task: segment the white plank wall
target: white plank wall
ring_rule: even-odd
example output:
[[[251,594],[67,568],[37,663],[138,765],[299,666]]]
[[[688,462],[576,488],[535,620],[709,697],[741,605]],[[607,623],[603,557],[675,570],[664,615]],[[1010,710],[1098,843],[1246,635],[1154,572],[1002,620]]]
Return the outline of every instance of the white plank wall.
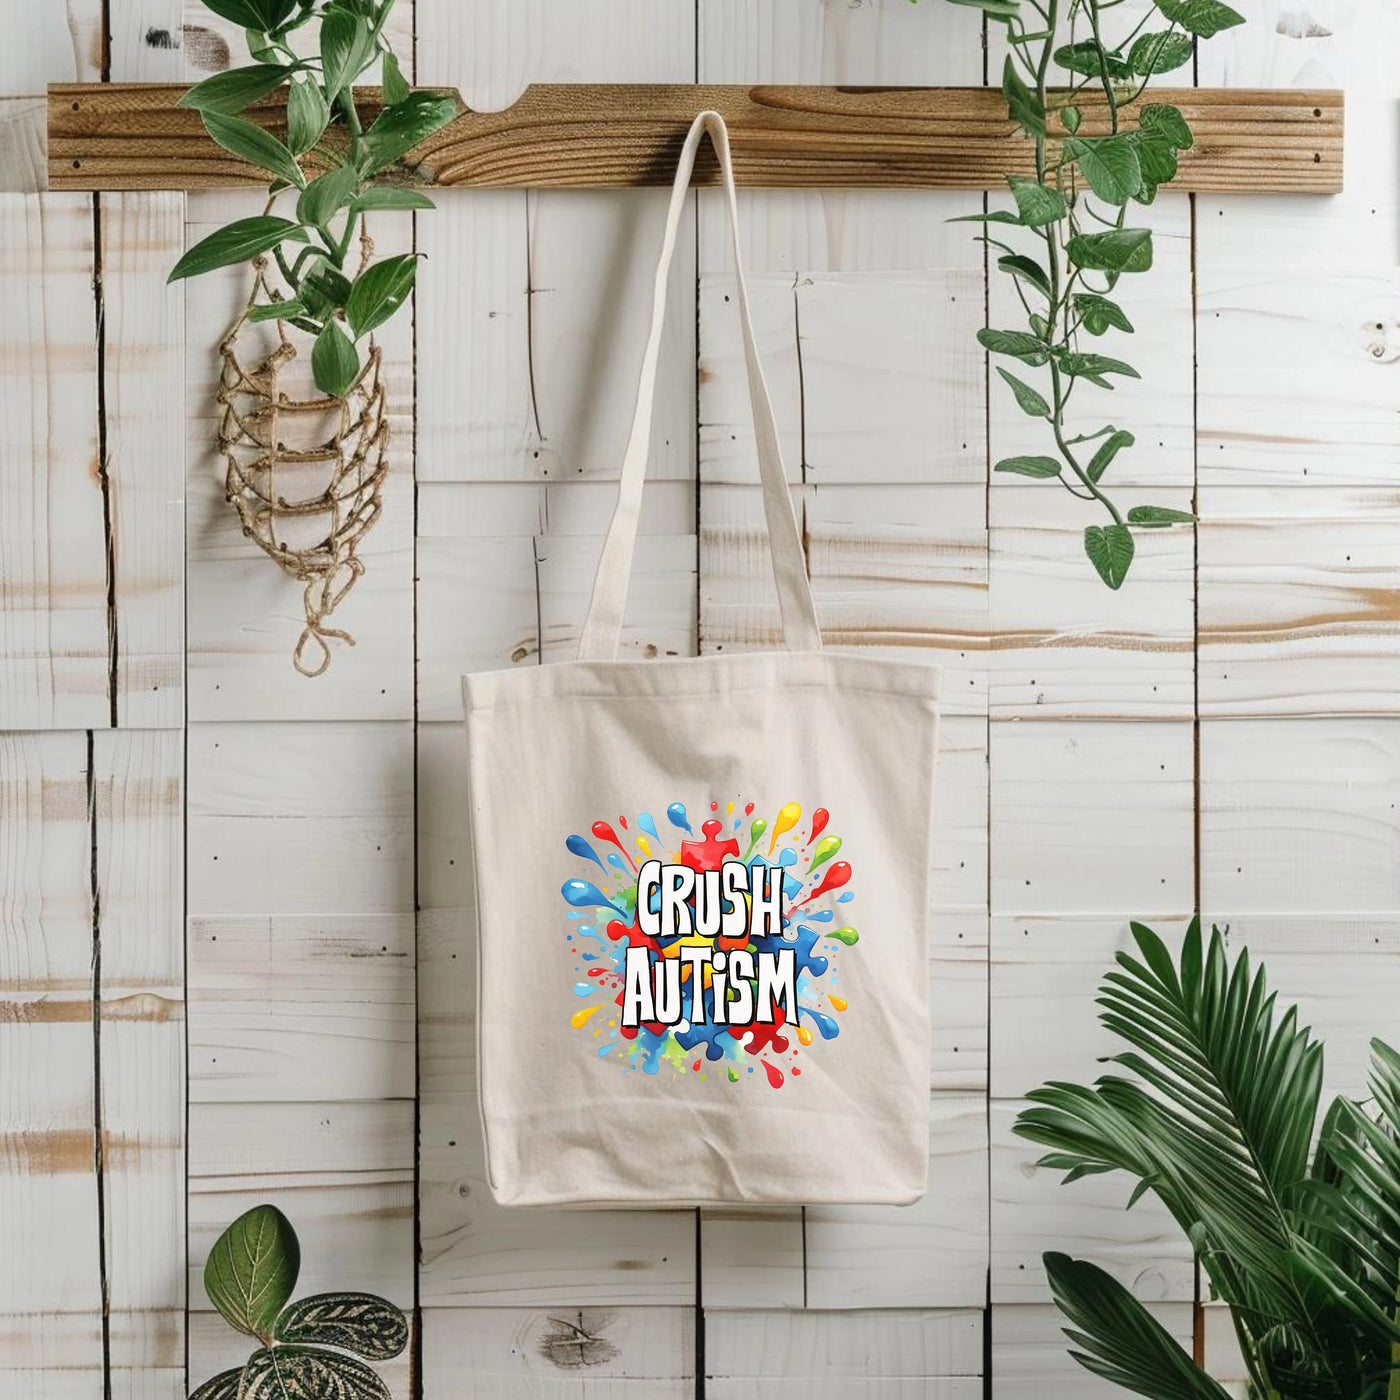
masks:
[[[1230,1382],[1240,1371],[1220,1316],[1197,1306],[1195,1265],[1168,1218],[1109,1177],[1061,1187],[1010,1130],[1027,1091],[1047,1077],[1091,1078],[1108,1045],[1092,1016],[1092,989],[1136,916],[1174,933],[1196,907],[1255,950],[1329,1043],[1328,1086],[1356,1089],[1400,990],[1400,505],[1400,188],[1397,184],[1400,12],[1382,0],[1245,0],[1248,23],[1202,48],[1202,85],[1342,86],[1347,92],[1347,192],[1331,199],[1163,196],[1151,210],[1158,265],[1123,292],[1142,334],[1124,351],[1145,377],[1103,403],[1139,440],[1114,466],[1122,501],[1198,507],[1201,523],[1145,537],[1124,590],[1103,590],[1082,557],[1083,506],[1047,485],[989,477],[989,463],[1033,441],[972,339],[1012,311],[961,214],[985,207],[979,193],[745,191],[741,240],[823,628],[831,646],[922,660],[946,673],[935,870],[929,1196],[909,1209],[550,1213],[499,1209],[486,1188],[475,1093],[472,924],[458,683],[464,671],[547,664],[572,653],[630,421],[664,193],[447,191],[435,213],[379,219],[377,246],[426,254],[415,310],[384,331],[394,446],[385,514],[363,551],[369,571],[336,618],[357,638],[316,682],[291,671],[301,592],[248,545],[227,508],[213,438],[214,349],[247,289],[241,270],[165,288],[179,248],[259,202],[244,194],[60,196],[43,193],[43,85],[52,80],[193,80],[237,61],[242,36],[193,0],[68,0],[22,8],[0,70],[0,1395],[49,1400],[172,1400],[244,1353],[203,1296],[202,1262],[227,1220],[263,1199],[288,1211],[304,1242],[303,1289],[370,1288],[414,1313],[415,1344],[385,1375],[405,1400],[789,1400],[1066,1400],[1112,1393],[1068,1361],[1039,1258],[1063,1248],[1109,1267]],[[930,0],[398,0],[392,38],[420,82],[457,85],[476,107],[504,107],[531,81],[982,83],[1001,56],[973,10]],[[723,208],[709,191],[694,200],[677,255],[626,651],[642,657],[773,646],[778,618],[764,551]]]

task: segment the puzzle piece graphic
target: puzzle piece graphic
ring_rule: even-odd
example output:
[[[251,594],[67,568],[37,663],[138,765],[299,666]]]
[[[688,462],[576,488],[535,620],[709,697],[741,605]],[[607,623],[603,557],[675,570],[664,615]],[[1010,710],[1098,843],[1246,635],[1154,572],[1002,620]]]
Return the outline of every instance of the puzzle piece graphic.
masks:
[[[771,1024],[754,1022],[747,1026],[729,1028],[729,1034],[743,1044],[743,1048],[751,1055],[757,1055],[770,1048],[774,1053],[782,1053],[789,1048],[790,1040],[779,1033],[785,1023],[785,1016],[782,1005],[774,1007],[775,1021]],[[745,1036],[752,1036],[748,1042],[744,1043]]]

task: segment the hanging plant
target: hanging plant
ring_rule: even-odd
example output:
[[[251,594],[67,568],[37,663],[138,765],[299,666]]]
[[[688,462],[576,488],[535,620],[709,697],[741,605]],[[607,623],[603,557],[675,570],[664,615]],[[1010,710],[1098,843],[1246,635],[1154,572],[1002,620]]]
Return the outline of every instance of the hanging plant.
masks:
[[[1242,16],[1218,0],[1156,0],[1119,44],[1104,40],[1104,16],[1122,0],[1023,0],[995,0],[951,0],[974,6],[1005,27],[1007,46],[1002,83],[1010,117],[1033,144],[1035,175],[1006,177],[1015,208],[967,217],[990,226],[985,235],[1025,314],[1025,329],[983,329],[977,337],[987,351],[1043,373],[1033,378],[996,367],[1022,413],[1045,423],[1048,453],[1008,457],[995,463],[993,470],[1057,482],[1107,515],[1107,523],[1089,525],[1084,531],[1084,552],[1103,581],[1114,590],[1124,583],[1135,553],[1134,531],[1194,520],[1190,512],[1149,504],[1122,511],[1103,483],[1117,457],[1135,445],[1134,432],[1093,414],[1071,424],[1068,407],[1087,410],[1080,385],[1112,391],[1115,379],[1141,377],[1131,364],[1097,349],[1102,337],[1133,334],[1135,328],[1113,295],[1122,277],[1149,271],[1153,260],[1152,231],[1128,224],[1130,207],[1149,204],[1177,174],[1178,154],[1193,145],[1192,130],[1178,107],[1140,102],[1152,78],[1190,63],[1197,41],[1244,22]],[[1021,247],[1005,242],[1002,228],[1024,230]],[[1092,135],[1084,123],[1092,102]]]
[[[275,1206],[256,1206],[234,1221],[216,1241],[204,1268],[204,1287],[211,1303],[234,1329],[257,1340],[258,1345],[244,1364],[216,1375],[194,1390],[189,1400],[290,1400],[294,1397],[333,1397],[337,1400],[391,1400],[387,1385],[366,1362],[399,1357],[409,1342],[409,1328],[402,1310],[377,1295],[348,1292],[317,1294],[290,1303],[300,1269],[300,1245],[291,1223]]]
[[[374,211],[432,209],[401,159],[458,114],[455,96],[410,90],[383,31],[396,0],[204,0],[213,13],[244,27],[253,64],[216,74],[185,92],[179,105],[196,109],[214,142],[269,174],[269,201],[261,215],[236,221],[191,247],[170,272],[171,281],[249,261],[253,265],[249,300],[220,345],[219,447],[226,464],[226,491],[246,534],[304,588],[305,626],[292,657],[296,668],[308,677],[322,674],[331,663],[330,640],[354,641],[327,621],[364,571],[358,546],[381,515],[389,432],[382,352],[373,334],[409,300],[418,263],[414,253],[376,259],[364,216]],[[286,112],[269,128],[238,115],[283,93]],[[382,63],[382,90],[362,93],[357,106],[356,81],[374,64]]]

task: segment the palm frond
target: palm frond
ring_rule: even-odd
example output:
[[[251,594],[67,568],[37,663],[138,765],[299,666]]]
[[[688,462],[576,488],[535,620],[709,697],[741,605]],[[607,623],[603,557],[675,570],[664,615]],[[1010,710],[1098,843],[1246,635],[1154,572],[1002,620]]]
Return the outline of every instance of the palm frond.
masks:
[[[1057,1253],[1046,1253],[1044,1262],[1055,1302],[1072,1326],[1064,1330],[1074,1346],[1070,1353],[1081,1366],[1108,1381],[1153,1400],[1228,1400],[1228,1393],[1196,1365],[1194,1361],[1144,1307],[1120,1282],[1094,1264]]]

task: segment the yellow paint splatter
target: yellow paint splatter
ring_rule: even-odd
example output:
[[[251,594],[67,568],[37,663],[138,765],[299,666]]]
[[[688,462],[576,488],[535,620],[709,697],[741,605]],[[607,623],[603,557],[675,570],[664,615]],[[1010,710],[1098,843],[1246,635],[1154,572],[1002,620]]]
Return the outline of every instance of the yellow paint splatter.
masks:
[[[834,995],[828,995],[829,1004],[837,1011],[843,1011],[848,1008],[848,1003],[844,998]]]
[[[772,834],[768,855],[772,855],[778,838],[787,831],[795,827],[802,815],[802,809],[799,803],[790,802],[782,807],[776,819]]]
[[[801,1044],[805,1046],[812,1044],[813,1040],[812,1032],[805,1026],[799,1025],[797,1029],[798,1038]]]
[[[582,1028],[591,1016],[604,1004],[599,1003],[592,1006],[584,1008],[574,1013],[571,1017],[571,1023],[574,1028]]]
[[[647,839],[644,835],[639,834],[636,839],[636,843],[639,849],[649,858],[652,854]]]

